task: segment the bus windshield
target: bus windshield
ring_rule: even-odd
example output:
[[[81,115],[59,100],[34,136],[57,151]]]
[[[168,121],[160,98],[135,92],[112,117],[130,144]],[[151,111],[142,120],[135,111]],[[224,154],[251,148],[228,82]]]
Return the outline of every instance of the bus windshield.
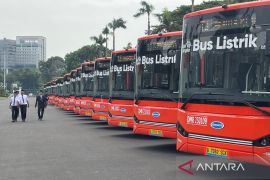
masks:
[[[181,35],[175,36],[162,37],[151,39],[143,40],[139,40],[137,50],[136,73],[137,77],[136,86],[136,92],[137,96],[154,99],[161,99],[163,98],[168,99],[173,98],[177,98],[178,88],[178,83],[180,67],[179,62],[180,64]],[[150,94],[148,93],[154,94],[154,98]]]
[[[268,43],[270,37],[269,24],[270,20],[264,17],[264,14],[270,10],[268,5],[263,7],[257,7],[227,11],[192,17],[184,20],[184,27],[182,61],[181,67],[183,72],[182,79],[182,97],[184,98],[189,96],[193,93],[205,91],[216,92],[224,92],[239,95],[247,100],[259,102],[269,102],[270,98],[270,57]],[[260,105],[266,105],[264,103]]]
[[[81,95],[81,70],[77,70],[76,77],[76,95],[79,95],[77,96]]]
[[[101,61],[96,61],[95,70],[95,74],[96,82],[95,80],[96,88],[96,93],[98,96],[98,93],[106,93],[108,96],[109,90],[109,77],[110,61],[108,60],[105,60]]]
[[[86,64],[88,65],[83,65],[82,70],[82,82],[83,90],[84,94],[85,92],[89,92],[94,90],[94,71],[95,73],[94,65],[92,64]]]
[[[113,53],[112,66],[111,64],[112,82],[112,87],[113,91],[133,91],[134,89],[134,72],[135,66],[134,68],[136,56],[135,52],[126,52],[128,53],[114,54]]]

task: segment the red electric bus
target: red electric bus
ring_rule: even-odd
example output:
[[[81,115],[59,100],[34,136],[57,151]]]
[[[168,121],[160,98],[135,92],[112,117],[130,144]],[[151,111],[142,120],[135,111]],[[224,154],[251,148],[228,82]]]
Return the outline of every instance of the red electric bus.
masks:
[[[85,116],[92,116],[93,104],[93,100],[94,84],[95,62],[93,61],[88,62],[82,63],[82,73],[81,77],[82,87],[82,94],[80,110],[80,115]]]
[[[248,161],[268,165],[270,165],[270,29],[270,19],[266,17],[270,14],[270,0],[266,1],[258,1],[229,5],[225,5],[188,14],[184,16],[183,31],[183,43],[181,69],[180,99],[182,103],[179,105],[177,129],[177,150],[211,156]]]
[[[57,102],[56,100],[55,104],[57,107],[62,107],[63,99],[62,93],[63,83],[63,77],[59,77],[55,80],[56,86],[56,90]]]
[[[134,105],[134,124],[133,133],[140,134],[170,138],[176,138],[176,127],[178,100],[178,88],[180,67],[181,45],[181,32],[169,32],[171,33],[166,33],[147,36],[139,38],[137,48],[136,73],[135,100]]]
[[[66,110],[71,111],[75,111],[75,103],[76,99],[75,95],[76,91],[76,76],[77,70],[75,69],[71,71],[70,74],[70,95],[68,99],[68,109]]]
[[[76,69],[75,87],[75,108],[74,112],[78,114],[80,114],[81,98],[81,67],[80,67]]]
[[[111,58],[109,57],[105,57],[107,58],[100,58],[96,59],[95,64],[95,71],[94,90],[94,105],[93,110],[92,119],[97,120],[103,120],[107,121],[108,119],[109,105],[108,99],[109,101],[109,75]]]
[[[112,52],[112,58],[110,70],[110,98],[109,100],[110,104],[109,113],[108,124],[112,126],[119,126],[124,127],[133,128],[133,120],[134,112],[133,108],[134,98],[134,82],[136,54],[136,49],[127,49],[125,50],[116,51]]]
[[[53,100],[52,99],[54,98],[52,93],[52,89],[51,85],[52,85],[51,81],[50,81],[46,83],[44,87],[46,92],[47,92],[48,96],[48,104],[50,104],[51,105]]]
[[[69,110],[69,100],[71,87],[70,86],[70,73],[66,74],[64,76],[63,92],[63,96],[64,98],[63,103],[63,109],[67,111]]]
[[[57,100],[56,91],[56,84],[55,80],[52,80],[51,83],[51,88],[52,96],[51,101],[52,99],[52,104],[55,105]]]

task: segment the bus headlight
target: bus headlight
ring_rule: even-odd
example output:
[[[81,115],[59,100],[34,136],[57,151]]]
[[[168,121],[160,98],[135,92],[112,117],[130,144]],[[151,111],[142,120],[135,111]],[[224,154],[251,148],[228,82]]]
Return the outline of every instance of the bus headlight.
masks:
[[[182,136],[187,137],[188,137],[188,132],[183,128],[179,122],[177,122],[176,127],[177,130]]]
[[[268,142],[267,143],[267,139],[263,138],[262,140],[261,138],[260,144],[263,146],[267,146]]]
[[[270,136],[266,136],[266,137],[261,138],[253,142],[254,146],[262,147],[269,146],[270,144]]]

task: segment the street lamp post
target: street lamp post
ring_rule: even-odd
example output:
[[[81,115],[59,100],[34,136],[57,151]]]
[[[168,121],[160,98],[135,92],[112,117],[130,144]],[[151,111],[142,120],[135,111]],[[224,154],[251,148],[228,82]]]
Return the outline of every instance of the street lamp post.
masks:
[[[190,0],[192,1],[191,12],[195,11],[194,10],[194,0]]]

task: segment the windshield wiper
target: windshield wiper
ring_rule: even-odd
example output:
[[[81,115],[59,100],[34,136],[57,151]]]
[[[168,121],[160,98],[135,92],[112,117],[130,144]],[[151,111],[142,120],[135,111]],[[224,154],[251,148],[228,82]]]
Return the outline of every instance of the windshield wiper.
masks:
[[[259,107],[252,104],[245,100],[243,100],[239,102],[241,103],[252,108],[257,110],[257,111],[261,112],[266,115],[269,116],[270,116],[270,112]]]

